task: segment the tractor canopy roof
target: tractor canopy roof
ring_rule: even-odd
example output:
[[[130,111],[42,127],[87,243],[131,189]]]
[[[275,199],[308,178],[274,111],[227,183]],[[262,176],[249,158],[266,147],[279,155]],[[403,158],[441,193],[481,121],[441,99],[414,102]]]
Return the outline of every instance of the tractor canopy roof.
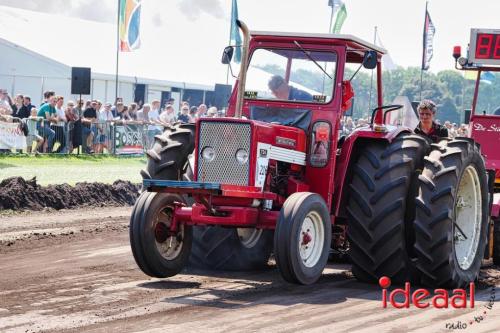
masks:
[[[366,41],[352,35],[346,34],[332,34],[310,33],[279,32],[258,31],[250,31],[252,39],[260,41],[279,42],[289,41],[293,38],[297,38],[303,40],[310,39],[312,43],[347,46],[348,52],[355,52],[363,55],[365,51],[373,50],[377,52],[380,56],[387,53],[385,49],[372,43]]]

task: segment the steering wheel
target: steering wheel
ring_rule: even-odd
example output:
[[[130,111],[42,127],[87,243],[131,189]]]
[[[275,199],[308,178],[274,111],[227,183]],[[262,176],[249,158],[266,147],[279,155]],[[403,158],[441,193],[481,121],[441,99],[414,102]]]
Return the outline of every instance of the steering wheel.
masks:
[[[383,123],[385,123],[387,113],[403,108],[403,105],[395,104],[397,105],[389,105],[377,107],[373,109],[370,124],[374,125],[373,124],[374,118],[377,111],[382,110],[387,110],[384,112],[383,119]]]

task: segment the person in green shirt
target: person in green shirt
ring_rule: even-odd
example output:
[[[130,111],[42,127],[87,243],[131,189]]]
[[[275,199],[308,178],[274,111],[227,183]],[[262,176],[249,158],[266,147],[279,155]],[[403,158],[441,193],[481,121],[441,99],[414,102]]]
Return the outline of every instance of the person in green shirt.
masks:
[[[42,106],[39,110],[37,116],[42,118],[45,120],[40,121],[37,125],[38,132],[47,140],[47,152],[52,152],[54,138],[55,136],[55,131],[50,128],[50,124],[52,121],[56,121],[56,108],[55,110],[56,101],[55,97],[51,96],[47,103]]]

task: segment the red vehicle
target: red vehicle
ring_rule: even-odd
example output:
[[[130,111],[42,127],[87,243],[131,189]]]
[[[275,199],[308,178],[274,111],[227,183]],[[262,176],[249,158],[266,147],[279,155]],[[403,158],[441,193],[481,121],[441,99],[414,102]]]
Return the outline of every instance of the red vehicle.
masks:
[[[431,286],[457,287],[465,285],[477,277],[486,243],[488,216],[487,176],[478,145],[468,138],[443,141],[432,146],[424,138],[414,134],[411,127],[385,125],[386,114],[401,109],[401,105],[382,106],[382,75],[381,58],[385,50],[353,36],[340,35],[251,32],[239,21],[244,38],[239,76],[230,100],[227,118],[200,118],[195,124],[179,124],[166,128],[162,135],[156,136],[153,148],[149,151],[147,168],[142,171],[144,191],[136,202],[130,224],[130,241],[135,260],[143,272],[153,277],[168,277],[179,273],[188,262],[214,269],[255,269],[266,265],[272,253],[283,279],[293,283],[312,284],[320,277],[331,252],[349,254],[354,275],[362,281],[375,282],[382,276],[389,276],[394,282],[419,281]],[[376,69],[378,106],[373,110],[370,124],[357,129],[346,137],[340,136],[341,120],[351,104],[354,94],[351,83],[357,72],[347,74],[346,67],[351,65],[357,68]],[[226,47],[222,63],[230,63],[235,48]]]
[[[500,105],[491,105],[487,93],[490,88],[490,83],[482,79],[482,73],[500,72],[500,29],[471,29],[471,37],[467,57],[461,57],[460,47],[456,46],[453,53],[457,69],[477,72],[477,77],[469,122],[470,126],[469,136],[481,145],[481,151],[485,159],[486,168],[489,174],[490,209],[491,225],[490,250],[488,256],[493,258],[494,263],[500,266]]]

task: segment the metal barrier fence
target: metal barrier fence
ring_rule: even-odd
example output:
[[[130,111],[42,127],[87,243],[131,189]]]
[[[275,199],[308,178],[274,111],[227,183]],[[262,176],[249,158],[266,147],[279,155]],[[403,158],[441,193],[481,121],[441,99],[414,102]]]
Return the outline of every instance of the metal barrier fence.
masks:
[[[81,120],[65,122],[50,122],[36,117],[23,119],[10,117],[9,119],[0,119],[0,153],[39,153],[62,154],[115,154],[119,155],[132,154],[142,154],[151,147],[154,142],[154,136],[163,132],[163,126],[153,123],[130,121],[97,121],[89,123]]]

